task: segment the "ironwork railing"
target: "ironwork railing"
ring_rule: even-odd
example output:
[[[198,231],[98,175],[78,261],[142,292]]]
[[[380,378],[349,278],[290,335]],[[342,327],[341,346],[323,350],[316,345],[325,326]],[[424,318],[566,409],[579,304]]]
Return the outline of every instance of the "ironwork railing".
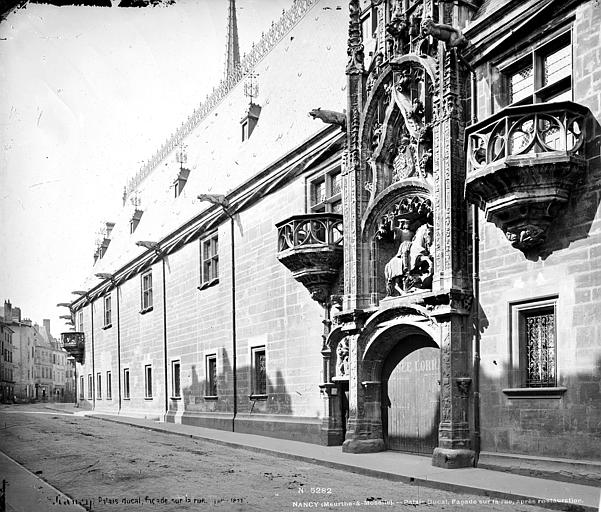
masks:
[[[466,128],[468,173],[477,171],[511,156],[530,155],[561,151],[572,155],[579,154],[584,140],[584,124],[588,109],[573,102],[563,102],[532,104],[506,108],[481,122]]]
[[[331,213],[313,213],[315,214],[296,215],[276,225],[278,229],[278,251],[281,252],[286,250],[312,246],[324,246],[342,247],[343,241],[343,232],[342,215]]]
[[[148,175],[154,169],[177,147],[191,132],[221,101],[243,78],[253,71],[255,67],[304,16],[318,0],[295,0],[290,8],[284,12],[277,22],[273,22],[269,30],[263,34],[257,44],[253,43],[251,50],[243,56],[238,66],[216,86],[186,120],[167,139],[161,146],[141,168],[137,174],[127,183],[125,194],[129,195]]]

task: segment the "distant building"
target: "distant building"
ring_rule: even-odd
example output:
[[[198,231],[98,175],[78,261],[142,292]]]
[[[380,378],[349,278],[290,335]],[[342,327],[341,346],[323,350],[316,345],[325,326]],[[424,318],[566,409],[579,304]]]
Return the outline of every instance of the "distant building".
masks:
[[[22,400],[31,399],[65,401],[66,371],[73,368],[67,361],[68,355],[57,340],[50,334],[50,320],[44,319],[42,327],[28,319],[22,319],[20,308],[13,307],[10,301],[5,301],[2,319],[2,324],[11,330],[12,348],[11,359],[12,357],[13,395]]]
[[[12,338],[13,332],[9,325],[0,319],[0,345],[1,349],[0,356],[0,402],[10,401],[14,397],[15,381],[15,370],[13,360],[13,349]]]

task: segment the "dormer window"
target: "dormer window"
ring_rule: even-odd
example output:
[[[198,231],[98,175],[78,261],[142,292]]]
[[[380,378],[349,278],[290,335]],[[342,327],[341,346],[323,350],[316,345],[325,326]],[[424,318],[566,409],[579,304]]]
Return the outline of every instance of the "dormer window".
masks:
[[[241,126],[241,140],[244,141],[248,139],[251,135],[258,121],[261,112],[261,108],[258,104],[250,103],[247,114],[242,119],[240,122]]]
[[[183,168],[181,168],[175,181],[174,182],[174,196],[177,198],[181,193],[186,183],[190,173],[190,170]]]
[[[141,210],[136,209],[134,212],[132,217],[130,221],[130,234],[134,233],[139,223],[143,213],[143,211]]]
[[[94,255],[94,262],[102,258],[105,254],[111,241],[110,236],[115,223],[111,222],[106,222],[104,228],[100,230],[99,237],[96,243],[96,249]]]

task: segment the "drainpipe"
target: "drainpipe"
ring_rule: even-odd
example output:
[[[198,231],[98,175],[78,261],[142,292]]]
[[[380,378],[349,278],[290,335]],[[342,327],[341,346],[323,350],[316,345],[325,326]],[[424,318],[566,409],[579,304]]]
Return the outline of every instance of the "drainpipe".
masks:
[[[93,409],[95,409],[96,393],[95,384],[96,386],[95,364],[94,341],[94,319],[93,306],[94,308],[93,300],[90,300],[91,316],[91,337],[92,359],[92,393]]]
[[[233,393],[233,406],[232,431],[235,431],[235,422],[237,415],[238,402],[237,383],[237,373],[236,318],[236,303],[235,294],[236,290],[235,269],[235,229],[234,216],[230,209],[230,203],[224,195],[214,194],[201,194],[196,197],[202,201],[206,201],[214,205],[220,206],[225,214],[229,217],[230,221],[231,255],[231,276],[232,282],[231,286],[232,300],[232,371]]]
[[[236,292],[235,269],[235,241],[234,237],[235,233],[234,219],[227,209],[223,208],[230,218],[231,255],[231,274],[232,312],[232,351],[233,363],[232,367],[233,393],[233,407],[232,430],[234,433],[235,429],[235,422],[237,414],[238,397],[237,396],[237,354],[236,331]]]
[[[473,378],[472,383],[473,387],[474,433],[475,466],[477,466],[480,452],[480,391],[479,387],[480,377],[480,332],[479,309],[479,285],[480,281],[479,274],[479,213],[477,205],[472,205],[472,279],[473,299],[472,308],[474,332],[472,352],[473,362]],[[476,73],[472,70],[471,77],[471,119],[472,123],[477,122],[477,80]]]
[[[117,383],[118,385],[118,414],[120,414],[122,406],[121,378],[121,350],[120,327],[120,307],[119,296],[120,290],[118,284],[115,288],[116,292],[117,323],[117,353],[118,375]]]
[[[163,328],[164,362],[164,374],[165,414],[164,421],[166,422],[169,409],[168,386],[168,381],[167,377],[168,367],[167,338],[167,323],[166,292],[166,269],[165,256],[162,254],[162,279],[163,301]]]

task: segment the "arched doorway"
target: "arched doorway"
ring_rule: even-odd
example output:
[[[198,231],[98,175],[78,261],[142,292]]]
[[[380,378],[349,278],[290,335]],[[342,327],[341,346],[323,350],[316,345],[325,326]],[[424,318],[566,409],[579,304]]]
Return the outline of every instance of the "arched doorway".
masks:
[[[400,338],[387,356],[382,367],[381,381],[382,385],[382,416],[384,440],[387,449],[419,454],[431,455],[438,442],[438,432],[440,409],[440,349],[429,335],[416,333]]]

